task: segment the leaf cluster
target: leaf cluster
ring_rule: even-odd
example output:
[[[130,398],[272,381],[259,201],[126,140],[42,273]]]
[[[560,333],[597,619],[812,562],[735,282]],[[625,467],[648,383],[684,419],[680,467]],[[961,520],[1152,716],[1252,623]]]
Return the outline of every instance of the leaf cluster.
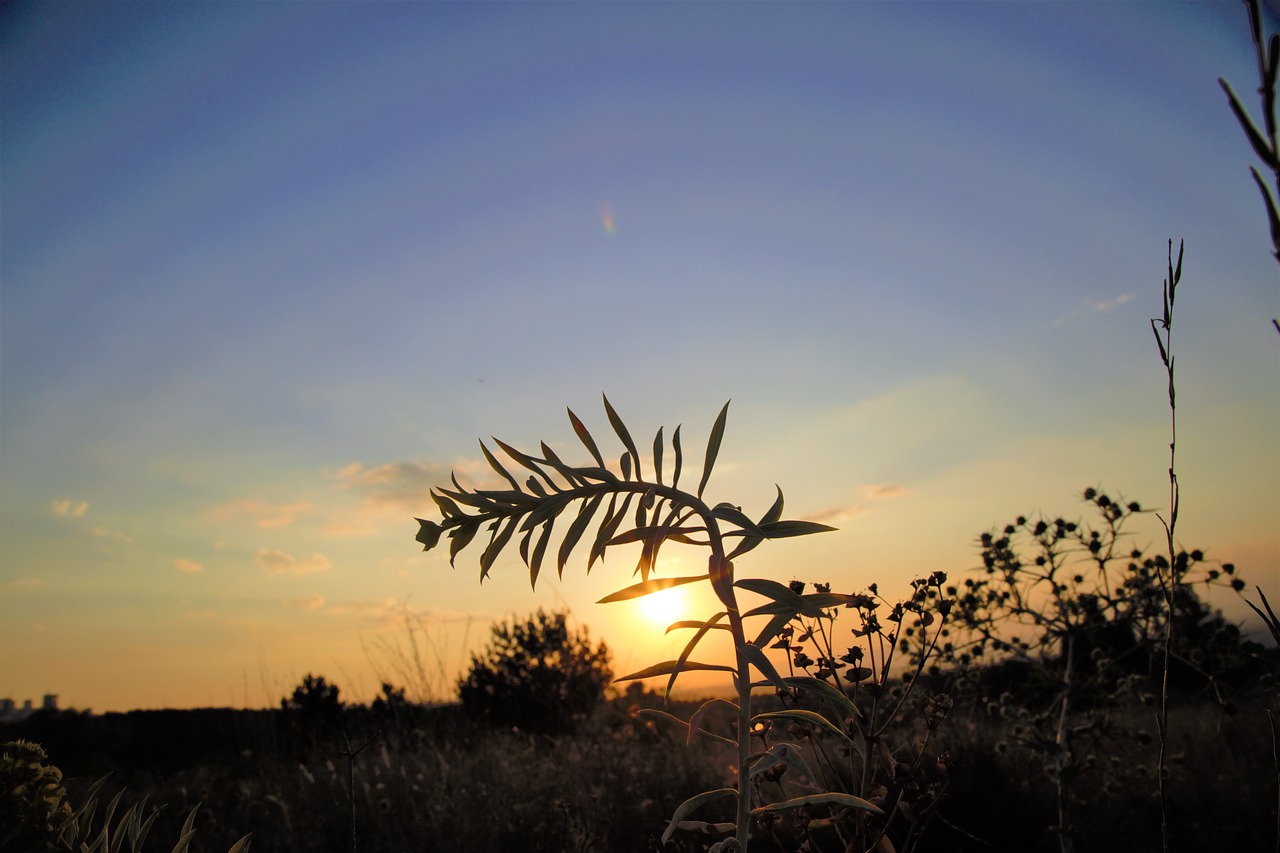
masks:
[[[738,507],[725,502],[709,507],[702,498],[719,453],[729,405],[721,409],[710,434],[696,493],[680,489],[685,462],[678,425],[671,435],[669,450],[662,427],[657,431],[648,460],[642,457],[629,429],[605,396],[605,413],[623,449],[612,468],[584,423],[569,409],[568,416],[575,434],[590,455],[593,464],[571,466],[543,441],[539,457],[519,450],[494,437],[493,442],[509,461],[506,465],[482,440],[480,449],[493,471],[507,488],[467,489],[452,476],[452,488],[433,488],[431,495],[442,515],[440,523],[419,518],[418,542],[429,552],[447,537],[451,563],[483,530],[489,534],[479,560],[483,582],[500,553],[514,540],[529,572],[531,586],[536,586],[559,520],[569,518],[554,557],[559,576],[577,545],[589,541],[587,571],[613,546],[640,543],[641,551],[636,570],[643,584],[608,600],[623,600],[670,587],[671,581],[647,586],[661,547],[668,542],[719,548],[722,538],[736,538],[737,544],[724,558],[730,560],[765,541],[832,529],[816,523],[782,520],[783,497],[780,488],[773,506],[755,522]],[[680,580],[686,582],[711,579],[709,574]]]

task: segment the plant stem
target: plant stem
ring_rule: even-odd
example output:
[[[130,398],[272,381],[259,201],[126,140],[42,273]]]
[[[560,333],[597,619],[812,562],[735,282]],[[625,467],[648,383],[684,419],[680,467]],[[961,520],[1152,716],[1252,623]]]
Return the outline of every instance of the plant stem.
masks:
[[[1068,633],[1066,641],[1066,661],[1063,679],[1063,694],[1060,708],[1056,739],[1057,751],[1055,757],[1058,824],[1057,828],[1060,850],[1064,853],[1074,853],[1074,845],[1070,834],[1069,795],[1069,788],[1066,777],[1071,763],[1069,721],[1073,685],[1072,680],[1074,660],[1074,633]]]
[[[1168,468],[1169,488],[1168,518],[1160,518],[1165,531],[1168,556],[1168,577],[1164,587],[1166,610],[1165,634],[1164,638],[1160,706],[1157,718],[1159,741],[1158,766],[1158,793],[1160,806],[1162,851],[1168,853],[1170,844],[1166,782],[1167,768],[1169,680],[1176,593],[1180,580],[1178,571],[1175,538],[1180,496],[1176,468],[1176,397],[1174,373],[1174,357],[1171,340],[1172,324],[1176,287],[1180,279],[1183,254],[1183,245],[1181,240],[1176,270],[1172,258],[1172,239],[1168,245],[1168,277],[1164,282],[1163,316],[1151,321],[1166,371],[1170,420],[1169,464]]]

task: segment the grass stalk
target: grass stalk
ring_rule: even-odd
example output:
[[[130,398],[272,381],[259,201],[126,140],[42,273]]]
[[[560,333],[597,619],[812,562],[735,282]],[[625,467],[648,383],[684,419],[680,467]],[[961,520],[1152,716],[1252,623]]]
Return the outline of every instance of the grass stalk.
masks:
[[[1172,256],[1172,239],[1168,242],[1168,275],[1163,285],[1163,316],[1150,320],[1166,373],[1170,423],[1169,461],[1168,468],[1169,494],[1167,517],[1158,514],[1165,532],[1168,560],[1168,573],[1163,583],[1166,608],[1163,644],[1161,689],[1157,723],[1159,740],[1157,785],[1160,811],[1162,850],[1166,853],[1170,850],[1167,785],[1169,682],[1176,594],[1180,582],[1175,541],[1180,499],[1179,485],[1176,471],[1177,421],[1175,373],[1175,361],[1172,346],[1172,324],[1176,287],[1180,280],[1183,256],[1183,244],[1181,240],[1176,268]]]
[[[343,737],[345,748],[338,753],[346,758],[347,764],[348,798],[350,813],[350,847],[351,853],[357,853],[357,838],[354,781],[354,763],[355,757],[371,744],[382,732],[377,732],[358,748],[353,750],[348,736],[344,730]]]

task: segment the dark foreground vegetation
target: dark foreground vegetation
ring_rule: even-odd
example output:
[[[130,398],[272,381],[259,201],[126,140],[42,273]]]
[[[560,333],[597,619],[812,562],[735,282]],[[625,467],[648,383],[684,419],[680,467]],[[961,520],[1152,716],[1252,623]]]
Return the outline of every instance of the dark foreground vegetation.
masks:
[[[428,707],[411,704],[390,684],[370,706],[346,705],[324,678],[309,676],[278,709],[162,711],[93,715],[69,711],[43,712],[0,729],[0,740],[28,739],[44,745],[48,765],[62,769],[68,804],[78,807],[94,781],[109,773],[98,808],[123,789],[117,815],[136,802],[162,806],[143,849],[169,851],[198,805],[190,851],[225,851],[250,832],[254,851],[598,851],[709,850],[717,821],[733,821],[732,801],[710,805],[663,847],[660,838],[678,804],[699,792],[734,784],[735,755],[729,718],[713,719],[689,745],[677,718],[688,720],[700,702],[671,702],[635,686],[618,696],[581,698],[583,672],[607,666],[607,650],[563,628],[563,615],[538,614],[525,625],[495,626],[495,637],[518,635],[542,657],[508,654],[499,680],[493,655],[476,657],[470,679],[485,670],[497,694],[529,686],[553,693],[575,683],[581,712],[552,718],[533,705],[524,729],[514,724],[510,706],[475,703]],[[1041,711],[1061,706],[1050,688],[1054,668],[1004,665],[920,678],[913,695],[883,734],[897,767],[869,792],[881,802],[895,795],[928,813],[909,845],[920,851],[1047,851],[1063,849],[1056,805],[1062,768],[1055,764],[1054,738],[1036,722]],[[1278,653],[1235,635],[1237,673],[1212,685],[1185,672],[1173,705],[1167,798],[1172,805],[1172,850],[1275,850],[1278,764],[1267,712],[1277,707]],[[1160,809],[1156,793],[1156,717],[1137,681],[1130,702],[1094,701],[1071,718],[1078,731],[1068,785],[1075,850],[1161,850]],[[758,824],[751,849],[793,849],[785,818]],[[803,850],[842,850],[833,835],[814,827]],[[772,737],[817,742],[816,733],[791,724]],[[3,850],[47,849],[28,836],[0,846]],[[757,786],[783,785],[785,773],[764,773]],[[905,681],[886,681],[888,698],[903,695]],[[559,660],[567,648],[586,668]],[[763,707],[787,705],[764,692]]]

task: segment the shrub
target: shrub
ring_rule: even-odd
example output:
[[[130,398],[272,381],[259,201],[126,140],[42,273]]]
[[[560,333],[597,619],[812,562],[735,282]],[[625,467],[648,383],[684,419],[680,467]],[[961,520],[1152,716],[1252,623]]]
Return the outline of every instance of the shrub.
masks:
[[[46,753],[39,744],[23,740],[5,743],[0,752],[0,821],[6,828],[0,836],[0,849],[7,850],[53,849],[72,818],[72,809],[67,802],[60,769],[46,763]]]
[[[593,648],[587,628],[570,629],[566,611],[547,613],[541,609],[527,619],[498,623],[492,627],[490,644],[480,655],[472,657],[470,670],[458,687],[464,709],[497,725],[514,726],[527,731],[557,731],[572,727],[598,705],[612,676],[608,647],[602,642]]]
[[[281,700],[281,709],[302,721],[326,723],[332,723],[340,718],[343,708],[343,704],[339,697],[339,687],[328,683],[324,677],[308,674],[293,692],[291,697]]]

